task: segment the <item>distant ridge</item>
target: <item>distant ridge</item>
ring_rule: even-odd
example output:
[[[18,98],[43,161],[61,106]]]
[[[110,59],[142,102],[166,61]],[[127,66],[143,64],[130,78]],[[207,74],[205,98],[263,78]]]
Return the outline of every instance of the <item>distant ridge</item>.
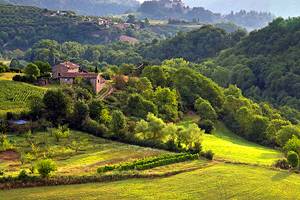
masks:
[[[93,15],[97,16],[108,15],[122,14],[125,12],[135,10],[138,8],[139,4],[138,0],[88,0],[90,1],[84,0],[4,0],[6,1],[12,4],[19,5],[33,6],[55,10],[71,10],[83,15]]]

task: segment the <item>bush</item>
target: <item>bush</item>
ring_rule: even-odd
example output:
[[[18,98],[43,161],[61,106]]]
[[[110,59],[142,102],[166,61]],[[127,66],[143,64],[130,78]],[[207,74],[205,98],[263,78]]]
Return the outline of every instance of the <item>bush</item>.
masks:
[[[37,169],[40,175],[44,178],[49,176],[51,172],[53,172],[57,170],[57,169],[56,165],[54,161],[50,159],[44,159],[46,160],[41,160],[41,161],[37,163]]]
[[[211,120],[200,120],[198,123],[198,127],[203,130],[206,132],[204,133],[211,134],[214,129],[215,129],[214,124]]]
[[[22,82],[31,83],[35,83],[37,80],[38,79],[34,76],[26,76],[28,75],[24,76],[20,75],[15,75],[13,78],[14,81]]]
[[[17,178],[19,180],[25,180],[30,176],[28,176],[26,171],[24,170],[25,169],[21,170]]]
[[[209,150],[205,152],[201,152],[200,156],[201,155],[203,157],[204,157],[209,160],[213,160],[214,154],[211,150]]]
[[[288,162],[291,166],[291,167],[295,168],[298,167],[299,163],[299,157],[297,153],[293,151],[289,151],[291,152],[288,152],[287,158]]]
[[[0,169],[0,176],[4,176],[4,174],[5,174],[3,169]]]
[[[82,130],[96,136],[101,136],[105,135],[108,131],[108,129],[105,125],[101,124],[100,124],[96,121],[89,119],[87,119],[84,124],[82,128]]]
[[[276,168],[285,169],[289,169],[289,164],[287,160],[288,159],[280,159],[276,161],[274,165]]]
[[[147,158],[138,160],[136,161],[124,163],[117,165],[106,166],[98,168],[97,173],[101,173],[114,170],[116,169],[122,171],[131,170],[135,169],[138,170],[142,170],[149,169],[157,167],[175,163],[182,162],[190,160],[195,160],[199,158],[199,154],[182,153],[178,153],[180,154],[170,154],[154,157]]]
[[[287,141],[288,142],[284,145],[283,149],[285,153],[292,151],[299,153],[300,151],[300,140],[297,136],[293,135],[291,139]]]

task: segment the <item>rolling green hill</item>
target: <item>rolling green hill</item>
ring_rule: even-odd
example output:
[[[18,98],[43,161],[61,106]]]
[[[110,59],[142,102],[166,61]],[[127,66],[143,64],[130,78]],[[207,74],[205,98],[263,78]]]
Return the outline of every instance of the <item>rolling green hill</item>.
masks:
[[[0,76],[0,115],[5,115],[5,113],[9,112],[20,113],[20,112],[28,110],[28,101],[31,96],[36,96],[36,95],[40,96],[44,94],[46,90],[47,89],[43,88],[24,83],[19,82],[15,82],[8,80],[4,80]]]
[[[254,200],[259,199],[271,200],[276,199],[298,199],[300,192],[300,176],[287,172],[272,170],[264,168],[251,166],[226,164],[217,164],[205,168],[165,178],[151,179],[133,179],[108,183],[77,185],[69,186],[47,187],[25,189],[21,189],[5,191],[0,191],[0,195],[8,200],[18,200],[21,195],[24,200],[39,199],[51,200],[60,199],[64,200],[71,199],[83,199],[87,200],[104,199],[193,199],[229,199],[248,200],[249,198]]]

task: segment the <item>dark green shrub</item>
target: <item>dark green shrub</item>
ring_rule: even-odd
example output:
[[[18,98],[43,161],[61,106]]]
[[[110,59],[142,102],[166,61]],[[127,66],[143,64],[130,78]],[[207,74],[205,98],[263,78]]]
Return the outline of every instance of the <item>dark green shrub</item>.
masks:
[[[198,123],[198,127],[203,130],[204,130],[206,134],[211,134],[214,129],[215,129],[214,124],[211,120],[200,120]]]
[[[195,143],[195,145],[191,148],[189,150],[190,153],[193,154],[199,154],[201,152],[202,148],[201,144],[199,143]]]
[[[288,159],[283,158],[285,159],[280,159],[276,161],[274,165],[276,168],[285,169],[289,169],[290,167],[289,168],[289,164],[287,160]]]
[[[287,158],[288,162],[289,163],[291,167],[295,168],[298,167],[299,163],[299,157],[297,153],[293,151],[289,151],[291,152],[288,152]]]
[[[24,169],[22,170],[21,170],[17,178],[19,180],[24,180],[28,179],[29,176],[28,176],[26,171]]]
[[[57,171],[56,170],[57,168],[55,162],[50,159],[44,159],[46,160],[42,160],[37,163],[37,169],[40,175],[44,178],[49,176],[51,172]]]
[[[108,131],[108,129],[104,124],[100,124],[96,121],[89,119],[87,120],[86,120],[82,128],[82,130],[96,136],[101,136],[105,135]]]
[[[0,176],[4,176],[4,174],[5,174],[3,169],[0,169]]]
[[[147,158],[131,162],[122,163],[118,165],[114,165],[101,167],[97,169],[97,173],[101,173],[109,171],[116,170],[124,171],[136,169],[137,170],[142,170],[149,169],[157,167],[174,163],[182,162],[190,160],[195,160],[199,158],[199,154],[182,153],[178,153],[180,154],[169,154],[155,157]]]
[[[201,155],[203,157],[204,157],[209,160],[213,160],[214,154],[211,150],[209,150],[205,152],[201,152],[200,156]]]
[[[115,166],[113,165],[109,166],[108,164],[107,166],[101,167],[97,169],[97,173],[103,173],[109,171],[111,171],[115,169]]]

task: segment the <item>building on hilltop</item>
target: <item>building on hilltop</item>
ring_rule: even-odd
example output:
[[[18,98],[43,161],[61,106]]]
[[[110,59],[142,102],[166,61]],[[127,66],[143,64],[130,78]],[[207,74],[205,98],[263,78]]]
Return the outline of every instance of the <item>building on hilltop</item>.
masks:
[[[99,73],[84,72],[80,71],[80,66],[71,62],[66,62],[58,64],[52,67],[52,75],[53,79],[56,79],[60,81],[60,84],[73,84],[75,80],[75,78],[82,78],[82,79],[90,81],[90,82],[93,87],[95,93],[99,93],[102,89],[104,86],[106,81],[102,77]]]

